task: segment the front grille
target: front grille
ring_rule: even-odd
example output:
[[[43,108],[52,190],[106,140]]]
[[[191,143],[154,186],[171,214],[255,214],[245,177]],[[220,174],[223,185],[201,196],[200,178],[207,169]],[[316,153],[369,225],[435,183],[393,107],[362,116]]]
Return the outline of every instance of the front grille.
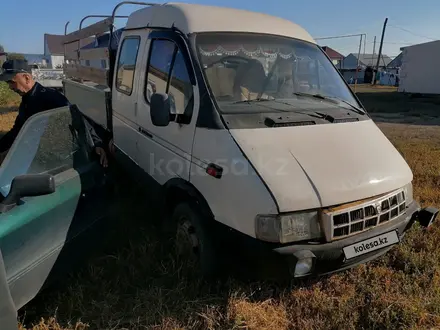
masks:
[[[333,211],[323,211],[323,227],[326,228],[326,236],[328,240],[339,239],[354,234],[362,232],[393,220],[405,212],[406,208],[406,201],[404,191],[400,190],[399,191],[353,206],[340,209]]]

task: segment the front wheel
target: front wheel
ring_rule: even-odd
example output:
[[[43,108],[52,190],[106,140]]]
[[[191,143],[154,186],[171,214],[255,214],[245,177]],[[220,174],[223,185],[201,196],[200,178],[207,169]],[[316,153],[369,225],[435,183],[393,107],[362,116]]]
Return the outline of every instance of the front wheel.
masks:
[[[209,219],[203,216],[196,206],[189,203],[181,203],[176,206],[173,212],[171,220],[175,227],[175,242],[176,252],[179,257],[183,257],[189,263],[189,267],[195,265],[203,277],[213,277],[218,275],[221,268],[221,261],[220,252],[217,246],[216,241],[209,229]]]

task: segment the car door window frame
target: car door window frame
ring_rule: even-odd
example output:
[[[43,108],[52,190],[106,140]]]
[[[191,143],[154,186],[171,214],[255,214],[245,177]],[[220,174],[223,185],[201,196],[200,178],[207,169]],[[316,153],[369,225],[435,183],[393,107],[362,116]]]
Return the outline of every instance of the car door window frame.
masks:
[[[47,173],[55,176],[74,168],[76,171],[74,160],[74,153],[78,152],[85,153],[89,152],[84,144],[80,140],[79,138],[73,135],[70,126],[72,126],[73,119],[71,106],[63,107],[52,109],[37,113],[30,117],[24,124],[20,130],[0,168],[0,194],[4,195],[8,193],[11,183],[15,176],[23,174],[27,174],[39,151],[41,143],[41,139],[47,132],[47,126],[40,133],[38,145],[35,146],[35,153],[27,166],[26,171],[17,171],[10,173],[10,167],[14,166],[15,162],[11,163],[15,154],[20,151],[18,149],[29,130],[30,129],[35,129],[37,126],[33,128],[35,121],[42,119],[46,120],[45,124],[48,125],[50,117],[58,112],[65,112],[70,114],[71,118],[69,126],[65,128],[69,133],[72,140],[71,142],[76,146],[75,150],[72,150],[69,155],[72,159],[72,164],[60,164],[52,168],[48,168],[38,173],[41,174]],[[86,160],[88,163],[92,161],[88,156]],[[2,178],[4,174],[8,176],[7,180]],[[79,166],[81,167],[87,164],[84,164]]]
[[[187,124],[191,121],[193,112],[194,96],[194,88],[196,85],[196,77],[189,50],[185,41],[177,32],[169,30],[155,30],[149,33],[148,38],[149,41],[148,54],[146,65],[143,92],[145,102],[150,105],[147,96],[147,90],[149,70],[154,41],[159,40],[164,40],[172,42],[175,45],[173,55],[168,73],[166,88],[166,93],[168,93],[172,79],[172,75],[176,57],[179,51],[183,57],[183,58],[190,83],[193,88],[193,92],[189,104],[188,112],[184,113],[186,118],[178,122],[181,124]]]

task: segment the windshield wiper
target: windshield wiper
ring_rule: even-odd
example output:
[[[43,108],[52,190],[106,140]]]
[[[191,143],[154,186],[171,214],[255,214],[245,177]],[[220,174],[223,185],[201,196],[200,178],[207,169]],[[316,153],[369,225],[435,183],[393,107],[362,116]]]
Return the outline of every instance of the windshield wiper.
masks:
[[[349,102],[343,99],[336,97],[327,97],[333,99],[334,99],[347,105],[351,107],[353,111],[357,113],[362,115],[366,115],[366,112],[365,112],[352,104]]]
[[[350,103],[349,102],[337,97],[329,96],[325,96],[321,94],[313,94],[298,92],[293,92],[294,95],[309,97],[314,98],[331,101],[335,100],[336,101],[341,102],[345,104],[350,106],[353,111],[361,115],[365,115],[366,113],[362,110],[358,108]]]

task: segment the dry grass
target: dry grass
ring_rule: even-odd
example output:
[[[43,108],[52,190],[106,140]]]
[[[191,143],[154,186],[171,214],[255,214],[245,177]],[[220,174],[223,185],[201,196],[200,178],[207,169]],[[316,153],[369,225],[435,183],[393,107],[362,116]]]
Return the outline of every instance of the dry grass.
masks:
[[[17,94],[11,91],[8,87],[6,83],[2,82],[0,82],[0,107],[9,107],[18,105],[20,98]]]
[[[440,328],[440,254],[436,250],[440,243],[440,227],[436,224],[428,233],[417,226],[410,231],[403,243],[378,260],[320,280],[285,284],[258,282],[251,283],[233,279],[226,283],[208,284],[194,278],[190,269],[171,254],[155,226],[149,220],[156,216],[146,212],[145,198],[131,185],[121,202],[122,219],[110,235],[103,252],[98,252],[82,270],[70,276],[67,282],[55,290],[47,290],[21,311],[21,319],[28,329],[42,330],[51,329],[353,329],[425,329]],[[440,205],[440,127],[402,124],[379,123],[380,127],[402,154],[413,170],[415,195],[422,205]],[[359,95],[373,110],[371,114],[396,111],[396,95],[390,92],[388,98],[377,92]],[[433,103],[429,111],[433,113],[440,108]],[[412,106],[424,108],[426,104],[413,102]]]
[[[0,134],[4,134],[13,124],[16,117],[16,113],[15,111],[19,104],[20,100],[18,95],[10,91],[6,83],[0,81]]]

